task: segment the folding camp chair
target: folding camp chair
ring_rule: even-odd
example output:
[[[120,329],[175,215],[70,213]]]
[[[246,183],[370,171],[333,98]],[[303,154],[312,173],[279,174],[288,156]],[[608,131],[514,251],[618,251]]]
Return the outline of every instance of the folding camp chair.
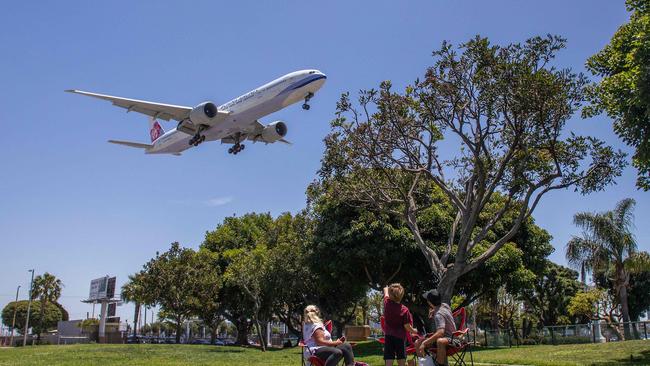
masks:
[[[325,366],[325,361],[319,358],[314,354],[311,351],[306,345],[303,340],[300,340],[298,345],[300,346],[302,351],[301,354],[301,366]],[[327,331],[331,333],[332,329],[332,323],[330,319],[324,323],[324,325]],[[305,358],[305,350],[307,350],[309,355]]]
[[[470,357],[469,365],[473,365],[473,356],[470,343],[468,337],[469,328],[466,327],[466,311],[464,307],[462,307],[453,313],[454,318],[458,318],[460,320],[458,330],[452,334],[452,339],[456,339],[460,341],[458,346],[448,345],[446,350],[447,356],[449,361],[454,360],[453,366],[467,366],[468,364],[465,360],[466,353],[469,353]],[[436,350],[435,346],[429,350],[432,354],[436,354]]]

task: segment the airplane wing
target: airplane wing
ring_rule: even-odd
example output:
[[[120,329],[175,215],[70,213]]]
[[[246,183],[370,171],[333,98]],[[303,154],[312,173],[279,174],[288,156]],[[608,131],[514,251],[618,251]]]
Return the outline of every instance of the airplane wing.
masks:
[[[119,97],[95,93],[78,90],[65,90],[68,92],[84,95],[112,102],[113,105],[127,109],[127,112],[135,111],[152,117],[162,119],[168,121],[171,119],[179,121],[187,119],[192,111],[192,107],[172,105],[139,100]]]
[[[274,143],[263,140],[261,135],[263,130],[266,126],[261,123],[257,120],[255,121],[240,131],[240,142],[245,140],[249,140],[255,142]],[[235,144],[236,140],[235,135],[231,135],[221,139],[221,143],[231,144]],[[276,140],[289,145],[292,145],[292,143],[283,138]]]

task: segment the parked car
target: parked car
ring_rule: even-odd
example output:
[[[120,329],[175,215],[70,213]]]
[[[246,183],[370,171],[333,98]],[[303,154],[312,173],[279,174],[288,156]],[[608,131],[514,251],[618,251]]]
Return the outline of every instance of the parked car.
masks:
[[[208,339],[195,339],[190,342],[191,344],[202,345],[210,345],[210,340]]]

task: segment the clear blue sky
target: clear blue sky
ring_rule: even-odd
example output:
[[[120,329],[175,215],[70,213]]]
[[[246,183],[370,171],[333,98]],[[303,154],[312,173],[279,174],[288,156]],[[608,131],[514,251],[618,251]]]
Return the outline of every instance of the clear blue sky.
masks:
[[[444,39],[459,43],[479,33],[498,43],[522,41],[530,36],[551,33],[568,37],[568,48],[558,57],[558,64],[582,71],[585,59],[606,44],[617,27],[628,19],[623,0],[543,1],[332,1],[319,4],[303,1],[160,2],[156,1],[66,2],[6,2],[0,15],[0,147],[0,256],[3,265],[0,280],[0,308],[12,299],[17,285],[28,286],[28,268],[51,272],[64,281],[62,302],[74,318],[82,318],[91,307],[78,302],[88,294],[89,280],[108,274],[118,276],[118,286],[158,251],[166,250],[172,241],[197,248],[207,230],[213,229],[225,216],[253,211],[295,212],[305,206],[305,187],[314,179],[339,93],[377,86],[381,80],[390,79],[400,88],[420,76],[432,61],[430,54]],[[130,114],[101,101],[62,92],[73,88],[182,105],[193,105],[207,99],[223,103],[283,74],[303,68],[317,68],[329,75],[326,85],[312,101],[312,109],[305,113],[298,104],[268,117],[264,122],[285,119],[293,145],[252,145],[235,157],[217,143],[204,144],[182,156],[145,156],[140,151],[106,143],[107,138],[148,141],[146,117]],[[616,185],[606,192],[584,197],[568,191],[548,195],[535,213],[536,222],[551,233],[556,250],[551,259],[563,264],[563,245],[577,231],[570,222],[575,211],[608,209],[625,196],[637,199],[637,236],[641,249],[650,250],[650,227],[642,224],[650,212],[649,194],[635,191],[633,170],[628,169]],[[610,122],[605,117],[588,120],[575,119],[570,127],[579,133],[591,133],[628,151],[612,132]],[[131,318],[130,306],[120,309],[121,316]]]

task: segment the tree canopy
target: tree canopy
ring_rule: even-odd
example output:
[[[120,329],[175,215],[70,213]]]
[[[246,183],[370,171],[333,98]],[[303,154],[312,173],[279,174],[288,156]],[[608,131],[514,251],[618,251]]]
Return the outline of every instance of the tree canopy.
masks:
[[[63,320],[63,313],[57,304],[52,302],[42,303],[38,301],[32,301],[30,312],[30,326],[34,334],[39,334],[57,327],[58,321]],[[2,310],[2,322],[9,327],[11,327],[14,313],[14,308],[16,308],[16,315],[15,330],[20,333],[24,333],[24,326],[26,322],[28,304],[29,300],[20,300],[22,301],[8,303]]]
[[[600,81],[587,89],[587,95],[591,104],[583,110],[583,116],[591,116],[606,112],[614,121],[614,131],[626,143],[636,149],[631,161],[638,171],[637,186],[645,190],[650,190],[650,67],[650,6],[647,0],[626,0],[627,8],[631,13],[629,22],[621,26],[613,36],[609,44],[587,60],[586,67],[592,74],[602,77]]]
[[[390,82],[383,82],[378,90],[361,91],[355,104],[346,92],[337,105],[337,115],[332,124],[332,133],[325,139],[326,151],[320,171],[321,181],[331,186],[340,196],[401,217],[408,227],[446,301],[450,301],[457,280],[483,264],[510,241],[524,221],[528,219],[544,195],[554,190],[571,188],[583,194],[604,189],[621,173],[625,155],[593,137],[565,133],[567,122],[583,101],[586,78],[567,69],[558,69],[549,63],[565,45],[564,38],[550,36],[531,38],[522,44],[492,45],[486,38],[476,37],[456,49],[446,42],[433,55],[435,60],[422,81],[418,80],[402,93],[394,91]],[[442,191],[455,211],[447,242],[438,250],[429,247],[422,236],[418,213],[432,205],[430,192],[434,186]],[[503,196],[503,206],[484,222],[479,223],[481,215],[497,193]],[[509,224],[502,223],[505,213],[514,208],[517,213]],[[504,228],[499,236],[487,237],[493,228],[500,225]],[[474,255],[480,247],[484,247],[480,255]]]
[[[204,274],[199,272],[200,267],[197,263],[195,252],[190,249],[180,247],[179,243],[175,242],[171,246],[169,250],[156,256],[144,265],[140,272],[130,277],[130,281],[123,289],[123,297],[136,300],[142,303],[159,305],[163,311],[176,323],[176,343],[180,342],[183,321],[187,319],[199,305],[195,295],[197,278]]]

